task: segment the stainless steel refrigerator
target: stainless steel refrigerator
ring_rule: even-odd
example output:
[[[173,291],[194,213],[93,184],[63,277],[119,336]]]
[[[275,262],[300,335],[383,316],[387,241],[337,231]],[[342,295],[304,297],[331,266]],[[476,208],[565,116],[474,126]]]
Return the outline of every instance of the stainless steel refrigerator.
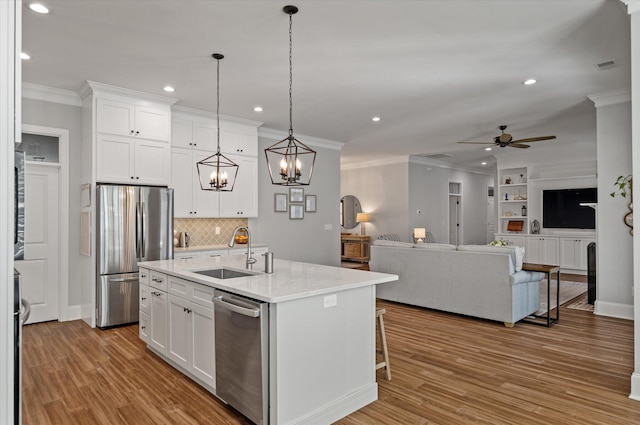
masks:
[[[97,185],[97,228],[96,307],[96,325],[101,328],[137,322],[139,305],[138,296],[138,262],[173,258],[173,189],[158,187],[103,185]]]

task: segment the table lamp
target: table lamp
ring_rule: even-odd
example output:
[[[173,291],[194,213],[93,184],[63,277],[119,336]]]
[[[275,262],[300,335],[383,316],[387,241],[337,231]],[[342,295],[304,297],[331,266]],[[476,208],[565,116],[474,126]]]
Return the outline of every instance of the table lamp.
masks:
[[[426,238],[426,228],[414,228],[413,234],[415,242],[418,243],[424,243],[424,239]]]
[[[365,223],[370,221],[370,217],[368,213],[357,213],[356,221],[360,223],[361,223],[361,235],[366,235]]]

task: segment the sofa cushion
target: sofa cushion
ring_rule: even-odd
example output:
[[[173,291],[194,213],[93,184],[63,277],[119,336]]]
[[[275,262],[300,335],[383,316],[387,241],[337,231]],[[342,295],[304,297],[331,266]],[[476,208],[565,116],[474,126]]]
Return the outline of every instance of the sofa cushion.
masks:
[[[510,269],[511,273],[513,273],[522,270],[522,264],[521,249],[511,246],[498,246],[476,245],[459,245],[457,248],[458,251],[476,252],[495,253],[502,253],[509,254],[511,261],[511,265]],[[517,257],[521,257],[518,264]]]
[[[378,246],[388,246],[401,247],[405,247],[412,248],[414,244],[412,243],[395,241],[387,240],[376,240],[371,244]]]
[[[417,243],[413,245],[416,249],[438,250],[456,251],[456,246],[451,244],[433,243]]]
[[[538,281],[542,280],[545,276],[545,274],[540,272],[535,272],[520,270],[511,275],[510,276],[510,280],[512,284],[517,284],[527,282]]]

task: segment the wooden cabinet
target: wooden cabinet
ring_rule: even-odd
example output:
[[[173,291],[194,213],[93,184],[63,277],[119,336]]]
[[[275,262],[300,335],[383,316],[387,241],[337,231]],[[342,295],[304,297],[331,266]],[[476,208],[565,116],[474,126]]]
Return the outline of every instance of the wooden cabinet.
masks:
[[[234,189],[232,192],[220,192],[220,217],[258,217],[258,197],[257,182],[258,166],[256,157],[233,155],[228,155],[229,159],[239,165],[239,169]]]
[[[219,204],[220,200],[219,192],[202,190],[200,186],[197,168],[197,162],[215,153],[213,152],[187,148],[173,148],[171,154],[171,181],[170,185],[174,190],[174,218],[217,218],[220,214]]]
[[[140,105],[133,102],[128,102],[99,98],[97,101],[97,132],[168,142],[170,139],[170,107],[163,105]]]
[[[531,263],[555,265],[559,265],[559,237],[534,236],[530,236],[526,238],[525,261]]]
[[[519,168],[501,169],[498,173],[498,221],[499,219],[498,233],[503,233],[514,232],[522,234],[528,234],[529,230],[528,212],[528,187],[527,182],[528,176],[526,167]],[[520,230],[513,230],[519,227],[516,227],[521,223]],[[513,228],[509,228],[510,221],[512,227]]]
[[[595,239],[562,238],[560,240],[560,266],[564,269],[583,270],[587,270],[587,247],[591,242],[595,242]]]
[[[368,262],[369,258],[369,250],[370,238],[369,236],[353,235],[347,235],[343,234],[341,237],[341,260],[351,260],[363,262]]]
[[[96,169],[97,181],[105,182],[133,184],[168,185],[171,165],[170,148],[168,143],[145,140],[128,137],[100,134],[97,138],[97,146]]]

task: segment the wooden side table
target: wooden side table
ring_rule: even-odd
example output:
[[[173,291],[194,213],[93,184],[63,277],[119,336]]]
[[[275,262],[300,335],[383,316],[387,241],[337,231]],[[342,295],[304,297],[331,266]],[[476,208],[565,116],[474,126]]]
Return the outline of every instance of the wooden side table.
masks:
[[[550,327],[559,321],[559,316],[560,308],[559,304],[560,280],[560,267],[556,265],[552,265],[528,263],[524,263],[522,269],[522,270],[545,273],[547,277],[547,311],[546,316],[536,316],[532,319],[523,319],[522,322],[539,325]],[[556,273],[556,318],[551,318],[551,303],[550,298],[551,276],[552,273]],[[537,321],[534,319],[546,319],[546,321]]]
[[[355,235],[349,235],[341,234],[341,260],[352,260],[359,261],[362,263],[369,261],[369,252],[370,238],[369,236]]]

